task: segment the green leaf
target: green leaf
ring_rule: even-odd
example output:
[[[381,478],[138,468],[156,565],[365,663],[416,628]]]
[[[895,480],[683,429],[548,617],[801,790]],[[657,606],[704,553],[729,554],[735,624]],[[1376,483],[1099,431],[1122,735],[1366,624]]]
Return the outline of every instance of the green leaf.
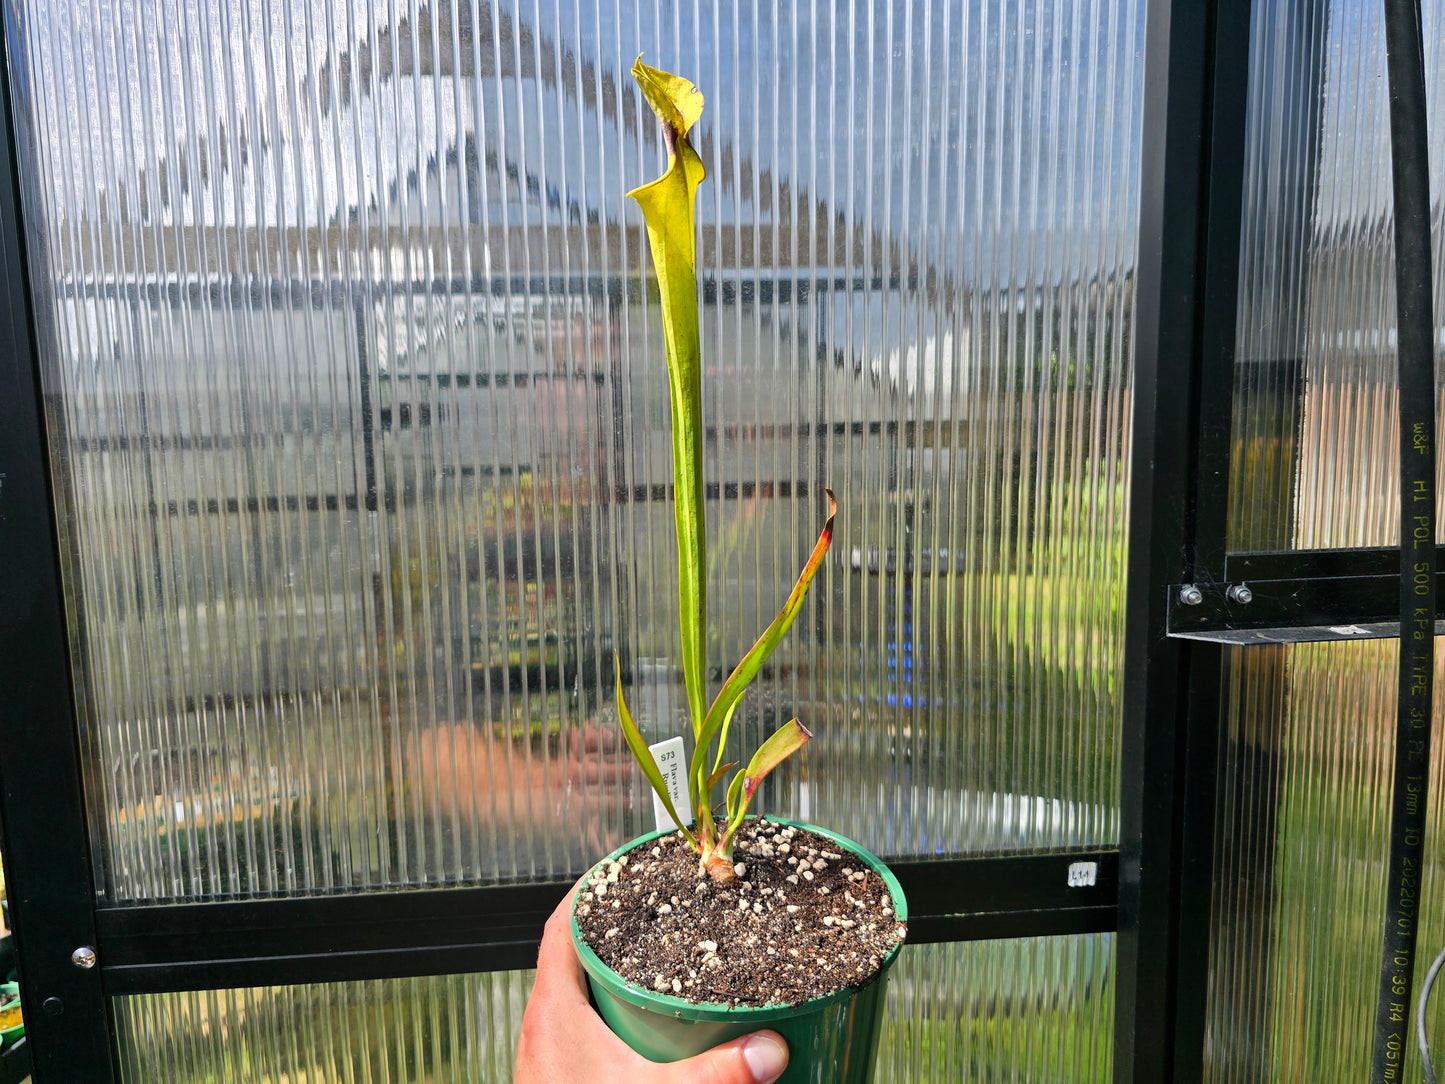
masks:
[[[738,705],[734,703],[725,716],[721,727],[717,734],[717,754],[714,763],[714,771],[721,762],[726,748],[726,739],[732,718]],[[713,737],[711,733],[707,739],[707,744],[695,747],[694,756],[695,761],[700,765],[704,762],[696,756],[696,748],[703,748],[705,757],[706,750],[711,748]],[[694,770],[700,771],[700,767]]]
[[[726,796],[726,815],[728,820],[732,820],[733,812],[738,804],[740,793],[747,773],[739,771],[734,777],[729,786]]]
[[[625,703],[622,690],[620,659],[615,656],[616,689],[619,723],[630,751],[674,822],[679,826],[690,843],[697,849],[697,841],[687,827],[688,822],[678,815],[663,777],[646,743],[635,724]]]
[[[738,762],[734,761],[716,768],[706,779],[704,789],[706,799],[710,799],[711,792],[721,779],[728,771],[737,766]]]
[[[708,711],[695,745],[693,772],[697,771],[698,749],[707,750],[721,730],[722,742],[726,740],[726,724],[730,722],[735,707],[763,664],[783,638],[799,611],[809,586],[820,568],[831,543],[837,507],[833,492],[828,488],[829,515],[811,554],[782,609],[729,676]]]
[[[706,713],[705,660],[706,596],[705,533],[703,495],[701,357],[695,265],[694,200],[706,171],[686,135],[702,112],[702,96],[689,81],[643,65],[639,56],[631,71],[661,123],[669,155],[666,172],[658,179],[629,193],[642,206],[659,287],[667,359],[672,422],[675,520],[679,554],[679,605],[683,667],[695,740],[700,733]]]
[[[729,789],[728,826],[721,845],[725,848],[745,816],[747,809],[761,782],[777,765],[800,749],[812,738],[812,734],[795,718],[776,731],[758,748],[746,769],[737,776]],[[741,792],[736,789],[739,778],[742,782]]]

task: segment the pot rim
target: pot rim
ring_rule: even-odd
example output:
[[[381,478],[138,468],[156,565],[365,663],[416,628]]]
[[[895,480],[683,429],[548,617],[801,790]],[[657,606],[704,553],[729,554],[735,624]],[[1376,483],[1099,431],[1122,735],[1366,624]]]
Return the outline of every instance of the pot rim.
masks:
[[[745,1020],[759,1023],[812,1013],[849,999],[887,973],[906,940],[897,941],[880,962],[879,967],[862,983],[843,987],[831,993],[802,1002],[747,1006],[710,1002],[696,1002],[644,988],[627,980],[608,966],[582,938],[576,915],[576,904],[587,886],[585,877],[573,897],[569,915],[573,943],[583,967],[593,979],[603,984],[611,994],[635,1006],[678,1019],[701,1021]],[[802,828],[832,840],[864,862],[883,879],[892,898],[896,921],[906,925],[908,920],[907,900],[895,876],[885,863],[853,840],[829,829],[806,822],[768,815],[764,818],[771,822]],[[616,849],[589,869],[588,876],[602,865],[664,836],[675,834],[675,830],[655,831],[635,838]]]

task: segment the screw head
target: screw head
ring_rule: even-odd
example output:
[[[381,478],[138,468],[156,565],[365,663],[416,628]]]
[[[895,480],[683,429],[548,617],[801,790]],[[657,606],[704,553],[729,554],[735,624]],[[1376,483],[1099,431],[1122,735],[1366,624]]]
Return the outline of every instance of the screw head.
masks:
[[[81,946],[73,951],[71,955],[71,961],[78,969],[89,970],[95,966],[97,959],[95,951],[91,946]]]
[[[1196,606],[1202,603],[1203,599],[1203,593],[1197,586],[1190,584],[1180,588],[1178,598],[1182,604],[1190,606]]]
[[[1253,595],[1251,590],[1246,584],[1238,584],[1230,587],[1227,592],[1228,598],[1232,601],[1239,604],[1246,605],[1252,602]]]

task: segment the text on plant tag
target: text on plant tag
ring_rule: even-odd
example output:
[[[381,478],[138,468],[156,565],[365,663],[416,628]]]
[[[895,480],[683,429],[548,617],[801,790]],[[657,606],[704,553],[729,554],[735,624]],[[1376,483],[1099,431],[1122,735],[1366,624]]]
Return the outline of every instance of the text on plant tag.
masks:
[[[681,736],[676,736],[648,747],[665,783],[675,809],[682,810],[688,808],[684,793],[685,764],[684,759],[684,743]],[[680,827],[669,814],[660,797],[654,792],[652,796],[657,831],[673,831]]]

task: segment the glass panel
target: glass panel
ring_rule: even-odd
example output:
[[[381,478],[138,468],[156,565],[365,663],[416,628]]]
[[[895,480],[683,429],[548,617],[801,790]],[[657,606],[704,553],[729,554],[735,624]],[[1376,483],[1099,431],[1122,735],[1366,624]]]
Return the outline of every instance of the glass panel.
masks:
[[[1397,538],[1393,229],[1381,8],[1337,0],[1267,0],[1254,5],[1234,403],[1234,446],[1228,536],[1231,551],[1393,545]],[[1441,193],[1445,175],[1445,121],[1431,104],[1430,153],[1436,257],[1436,313],[1445,313],[1445,275],[1441,275]],[[1435,104],[1445,92],[1444,23],[1439,3],[1423,4],[1428,99]]]
[[[123,1082],[189,1084],[223,1080],[231,1084],[316,1084],[320,1082],[510,1082],[517,1036],[533,972],[512,973],[138,996],[115,999]],[[907,947],[891,978],[877,1073],[878,1084],[985,1081],[1010,1078],[1089,1084],[1111,1080],[1113,989],[1112,934]]]
[[[1350,1081],[1367,1077],[1383,924],[1396,688],[1394,640],[1225,649],[1225,697],[1218,765],[1215,876],[1206,1042],[1206,1079],[1217,1084],[1266,1080]],[[1430,961],[1445,943],[1445,885],[1438,861],[1430,860],[1422,882],[1417,987]],[[1445,805],[1433,800],[1428,808],[1427,855],[1438,855],[1445,840]],[[1428,793],[1439,795],[1445,752],[1438,740],[1432,749]],[[1433,996],[1429,1032],[1438,1044],[1445,1031],[1445,999]],[[1407,1079],[1421,1079],[1412,1026]],[[1445,676],[1438,653],[1436,681]]]
[[[663,13],[617,4],[330,3],[11,0],[24,116],[24,188],[64,525],[100,884],[110,901],[246,896],[564,876],[649,823],[640,776],[613,752],[613,652],[650,737],[680,729],[665,378],[640,216],[623,194],[658,168],[659,140],[625,72],[637,52],[697,77],[709,98],[698,141],[712,177],[700,194],[714,678],[739,656],[785,595],[821,521],[823,485],[838,490],[841,509],[833,560],[733,730],[739,749],[796,712],[822,739],[769,781],[763,807],[825,821],[888,853],[927,854],[1111,843],[1116,837],[1118,689],[1144,5],[931,1],[808,8],[682,4]]]

